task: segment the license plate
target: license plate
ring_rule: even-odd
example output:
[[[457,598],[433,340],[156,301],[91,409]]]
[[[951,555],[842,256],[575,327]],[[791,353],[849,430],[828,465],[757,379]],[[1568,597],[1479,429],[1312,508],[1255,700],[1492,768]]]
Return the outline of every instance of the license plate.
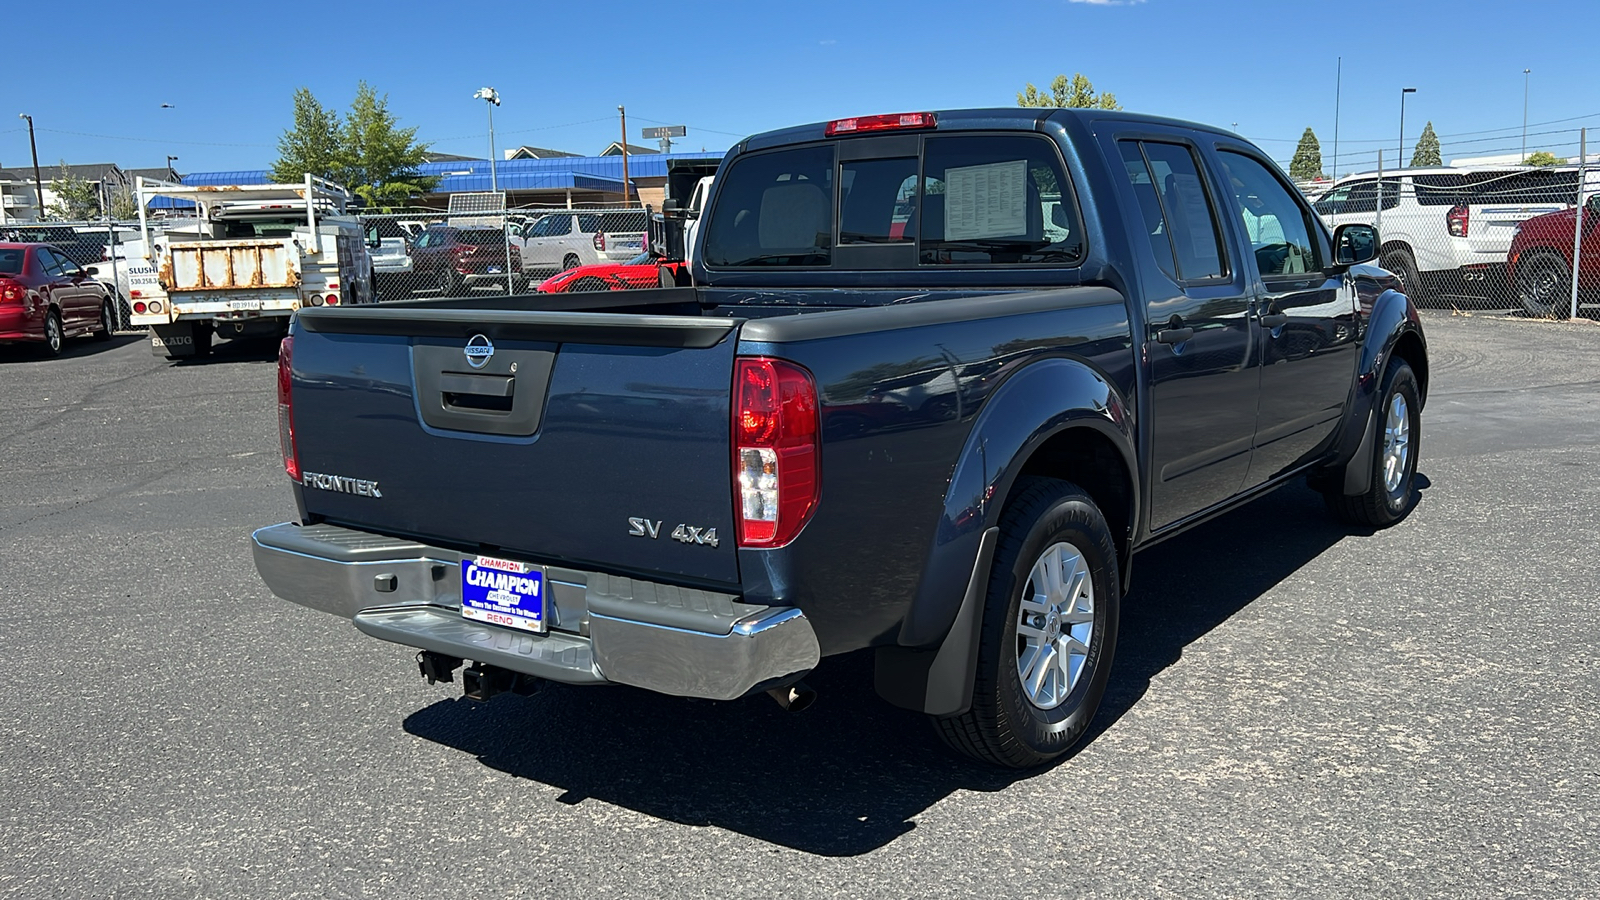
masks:
[[[461,561],[462,616],[468,619],[538,633],[546,632],[544,575],[541,568],[524,563],[481,556]]]
[[[236,311],[245,310],[260,310],[263,302],[259,299],[235,299],[229,301],[229,308]]]

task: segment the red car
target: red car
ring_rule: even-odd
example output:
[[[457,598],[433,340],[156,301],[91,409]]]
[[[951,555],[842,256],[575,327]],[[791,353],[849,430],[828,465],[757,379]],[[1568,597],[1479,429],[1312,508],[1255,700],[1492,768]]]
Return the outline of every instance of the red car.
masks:
[[[1577,210],[1567,209],[1532,218],[1522,222],[1512,240],[1507,260],[1507,276],[1523,308],[1531,315],[1565,318],[1570,312],[1573,245]],[[1579,268],[1580,303],[1593,302],[1594,294],[1600,290],[1600,196],[1590,198],[1584,209],[1584,228],[1581,261]]]
[[[547,279],[536,288],[536,292],[576,292],[651,288],[674,285],[685,264],[681,262],[660,262],[648,252],[635,257],[624,263],[603,263],[579,266],[559,273]]]
[[[474,228],[440,225],[426,227],[411,246],[412,275],[421,289],[437,291],[440,296],[455,297],[478,285],[492,285],[504,288],[507,281],[507,265],[511,273],[519,273],[522,267],[520,250],[514,243],[508,246],[505,232],[498,228]]]
[[[60,355],[66,338],[88,334],[102,340],[111,338],[113,317],[110,297],[106,287],[92,277],[94,269],[82,269],[55,246],[38,243],[0,243],[0,343],[19,342],[41,343],[50,356]]]

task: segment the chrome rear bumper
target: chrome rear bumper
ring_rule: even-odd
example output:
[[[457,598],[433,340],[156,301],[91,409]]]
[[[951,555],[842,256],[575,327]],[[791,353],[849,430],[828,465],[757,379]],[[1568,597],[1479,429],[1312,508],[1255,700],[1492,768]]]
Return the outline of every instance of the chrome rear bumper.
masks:
[[[257,530],[251,540],[256,568],[271,591],[283,599],[352,620],[363,633],[393,642],[569,684],[622,683],[674,695],[727,700],[796,680],[816,666],[821,654],[813,629],[800,609],[743,604],[737,596],[556,567],[546,567],[549,633],[533,634],[470,621],[460,616],[459,552],[329,525],[302,526],[287,523]]]

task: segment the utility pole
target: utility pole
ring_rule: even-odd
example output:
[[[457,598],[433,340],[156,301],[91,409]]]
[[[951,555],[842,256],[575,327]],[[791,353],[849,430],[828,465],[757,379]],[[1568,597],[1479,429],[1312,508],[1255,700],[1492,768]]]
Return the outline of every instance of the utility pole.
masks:
[[[619,104],[618,108],[621,118],[621,147],[623,171],[623,208],[631,208],[631,199],[629,189],[628,149],[625,107]]]
[[[1330,175],[1332,182],[1336,183],[1338,179],[1337,168],[1341,93],[1342,83],[1342,57],[1339,56],[1336,71],[1336,90],[1335,123],[1333,147],[1333,157]]]
[[[174,183],[180,180],[176,173],[172,165],[173,162],[178,161],[179,157],[172,155],[166,155],[167,165],[167,173],[169,177]]]
[[[25,113],[19,113],[19,118],[27,119],[36,190],[36,201],[35,218],[40,221],[44,221],[44,200],[35,139],[33,117]]]
[[[1524,70],[1525,82],[1523,118],[1520,162],[1525,163],[1527,157],[1526,148],[1526,144],[1528,113],[1529,85],[1529,77],[1532,69],[1526,68]]]

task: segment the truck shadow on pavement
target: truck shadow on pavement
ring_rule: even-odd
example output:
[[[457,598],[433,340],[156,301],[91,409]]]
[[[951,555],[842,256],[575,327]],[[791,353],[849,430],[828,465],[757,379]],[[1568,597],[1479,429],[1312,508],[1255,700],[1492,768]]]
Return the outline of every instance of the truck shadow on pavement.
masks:
[[[563,790],[557,802],[576,805],[591,798],[674,823],[722,828],[777,845],[826,856],[855,856],[881,848],[915,828],[913,818],[957,791],[995,792],[1041,772],[1009,772],[967,762],[944,749],[923,716],[884,704],[872,691],[872,654],[863,652],[827,660],[808,680],[820,698],[810,711],[788,714],[763,695],[724,704],[667,697],[629,688],[551,688],[528,699],[505,694],[486,704],[461,699],[443,700],[409,715],[403,726],[411,734],[475,755],[485,766]],[[1053,777],[1071,778],[1072,757],[1118,721],[1147,691],[1153,677],[1180,660],[1184,649],[1352,532],[1333,522],[1311,490],[1295,485],[1276,492],[1201,528],[1152,548],[1135,561],[1134,589],[1124,603],[1115,668],[1099,714],[1079,750],[1045,770]],[[1239,535],[1253,535],[1249,566],[1239,566]]]

